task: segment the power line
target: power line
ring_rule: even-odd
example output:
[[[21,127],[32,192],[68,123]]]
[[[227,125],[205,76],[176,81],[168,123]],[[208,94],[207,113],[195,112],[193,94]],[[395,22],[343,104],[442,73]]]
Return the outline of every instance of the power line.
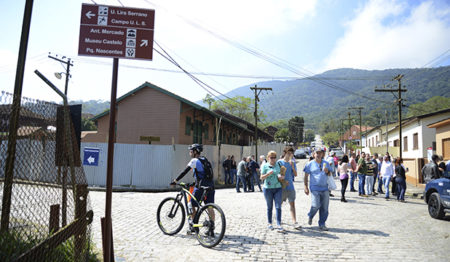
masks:
[[[348,90],[344,88],[328,82],[321,80],[316,79],[312,76],[302,72],[299,69],[295,68],[288,62],[271,54],[260,52],[244,45],[236,41],[232,41],[230,37],[225,37],[205,27],[200,24],[195,22],[180,15],[177,14],[175,15],[188,24],[200,30],[204,31],[221,40],[239,49],[252,55],[260,58],[279,67],[294,73],[301,76],[308,77],[312,80],[329,87],[335,89],[361,97],[370,100],[382,103],[390,104],[382,100],[379,100]],[[149,4],[163,9],[167,11],[168,10],[164,8],[147,0],[144,0]]]
[[[231,104],[225,100],[222,99],[216,95],[215,95],[209,90],[212,90],[217,93],[239,104],[241,104],[241,103],[223,94],[210,86],[190,73],[178,64],[156,41],[154,41],[157,46],[164,52],[164,54],[162,53],[158,50],[154,48],[155,51],[170,62],[179,68],[184,72],[192,79],[201,87],[210,94],[215,97],[219,100],[230,105],[230,106],[234,106],[235,105]]]

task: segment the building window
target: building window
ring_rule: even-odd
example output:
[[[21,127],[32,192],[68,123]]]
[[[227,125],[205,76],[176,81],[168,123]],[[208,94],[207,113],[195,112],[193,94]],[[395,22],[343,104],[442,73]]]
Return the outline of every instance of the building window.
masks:
[[[450,138],[447,138],[442,140],[442,154],[444,159],[450,159]]]
[[[418,133],[414,133],[413,136],[413,150],[417,150],[418,148]]]
[[[204,131],[203,129],[204,133],[204,139],[209,139],[209,125],[207,124],[204,125]]]
[[[397,140],[394,140],[394,147],[398,147],[399,145],[399,139],[395,139]]]
[[[378,144],[379,143],[378,134],[376,137],[376,144]]]
[[[404,138],[403,136],[403,150],[404,152],[408,151],[408,140],[406,135]]]
[[[192,125],[191,121],[191,117],[186,116],[188,117],[186,117],[185,130],[185,135],[189,135],[190,136],[191,129]]]

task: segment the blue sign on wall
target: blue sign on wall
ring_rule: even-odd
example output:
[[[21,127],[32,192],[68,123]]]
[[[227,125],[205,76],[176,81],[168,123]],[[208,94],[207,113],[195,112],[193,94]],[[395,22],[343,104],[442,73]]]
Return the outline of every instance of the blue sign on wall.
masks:
[[[98,148],[93,148],[85,147],[84,150],[83,165],[94,166],[98,166],[99,155],[100,149]]]

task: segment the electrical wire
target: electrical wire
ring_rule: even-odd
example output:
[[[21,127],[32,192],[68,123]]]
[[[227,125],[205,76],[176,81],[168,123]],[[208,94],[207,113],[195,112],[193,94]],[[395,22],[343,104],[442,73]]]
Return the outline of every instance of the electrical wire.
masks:
[[[155,41],[154,41],[158,47],[162,50],[162,52],[154,48],[155,51],[164,58],[166,59],[180,69],[185,73],[204,90],[217,99],[231,106],[235,106],[234,105],[225,100],[221,99],[221,98],[210,91],[211,90],[239,104],[243,104],[223,94],[204,82],[193,75],[183,68],[180,64],[175,61],[172,56],[171,56]]]

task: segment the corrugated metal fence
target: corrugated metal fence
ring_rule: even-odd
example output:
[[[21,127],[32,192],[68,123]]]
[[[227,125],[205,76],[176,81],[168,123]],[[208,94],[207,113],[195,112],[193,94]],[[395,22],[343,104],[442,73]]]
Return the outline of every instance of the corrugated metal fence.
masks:
[[[188,145],[154,145],[132,144],[115,144],[114,153],[113,186],[118,187],[128,187],[142,189],[158,189],[167,188],[170,182],[180,174],[185,168],[190,159],[188,152]],[[220,176],[219,180],[223,180],[223,171],[221,163],[225,160],[227,155],[234,155],[237,163],[242,157],[251,155],[254,150],[254,146],[236,146],[223,144],[220,148],[220,152],[218,146],[204,146],[204,150],[202,154],[210,161],[214,169],[215,181]],[[106,183],[107,153],[107,143],[81,143],[81,159],[84,159],[84,148],[98,148],[100,152],[98,162],[98,166],[91,166],[85,165],[84,169],[89,186],[97,186],[104,187]],[[265,144],[263,145],[258,145],[258,155],[265,154],[270,150],[273,150],[280,154],[284,148],[284,144]],[[193,182],[192,173],[185,176],[184,181]]]

